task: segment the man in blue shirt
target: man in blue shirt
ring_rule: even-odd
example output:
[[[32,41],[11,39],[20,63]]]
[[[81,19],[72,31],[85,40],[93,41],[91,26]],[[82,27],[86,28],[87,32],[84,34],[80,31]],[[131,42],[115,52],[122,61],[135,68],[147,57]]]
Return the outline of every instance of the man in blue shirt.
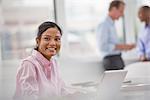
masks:
[[[130,50],[135,47],[134,46],[133,44],[120,44],[118,39],[116,29],[114,24],[116,23],[114,21],[119,19],[122,15],[123,16],[125,5],[125,3],[123,1],[115,0],[110,3],[108,15],[106,19],[98,26],[97,35],[98,45],[103,57],[103,65],[106,71],[107,70],[116,70],[123,69],[125,65],[124,66],[124,62],[122,58],[121,57],[121,51],[125,51]]]
[[[141,22],[144,22],[145,24],[144,28],[141,30],[140,35],[139,37],[137,46],[138,50],[139,60],[142,61],[150,61],[150,7],[148,6],[144,6],[140,7],[138,14],[138,16]]]

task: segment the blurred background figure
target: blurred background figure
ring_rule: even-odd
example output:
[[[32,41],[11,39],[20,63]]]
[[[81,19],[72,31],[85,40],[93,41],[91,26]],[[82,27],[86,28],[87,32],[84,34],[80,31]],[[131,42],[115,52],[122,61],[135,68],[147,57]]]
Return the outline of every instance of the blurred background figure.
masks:
[[[98,45],[102,53],[103,59],[103,65],[106,71],[107,70],[116,70],[123,69],[125,65],[123,59],[121,57],[121,51],[125,51],[130,50],[133,48],[134,48],[134,44],[121,44],[118,39],[117,32],[115,26],[115,20],[117,20],[121,17],[122,17],[124,13],[125,3],[123,1],[115,0],[110,3],[108,15],[104,21],[98,26],[98,30],[97,35]]]
[[[138,16],[141,22],[144,22],[145,25],[144,26],[141,30],[138,40],[137,48],[138,50],[139,60],[142,61],[150,61],[150,7],[148,6],[142,6],[139,8],[138,15]]]

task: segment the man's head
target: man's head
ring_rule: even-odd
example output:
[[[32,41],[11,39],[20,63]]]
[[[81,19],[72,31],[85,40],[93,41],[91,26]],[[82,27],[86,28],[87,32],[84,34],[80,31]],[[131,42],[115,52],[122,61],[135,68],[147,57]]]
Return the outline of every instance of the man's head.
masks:
[[[140,8],[138,12],[138,16],[141,22],[144,22],[148,24],[150,21],[150,7],[148,6],[144,6],[140,7]]]
[[[113,20],[117,20],[118,19],[122,16],[123,16],[124,12],[125,4],[123,1],[117,0],[115,0],[111,2],[109,8],[109,15]]]

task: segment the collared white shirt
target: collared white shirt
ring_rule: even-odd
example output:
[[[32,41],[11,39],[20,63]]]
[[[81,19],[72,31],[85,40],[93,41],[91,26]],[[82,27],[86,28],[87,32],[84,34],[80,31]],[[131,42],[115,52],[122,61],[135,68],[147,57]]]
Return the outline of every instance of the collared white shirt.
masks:
[[[102,57],[104,57],[110,55],[117,55],[121,53],[121,51],[119,50],[115,50],[115,45],[119,43],[119,42],[116,29],[114,23],[114,22],[111,17],[108,16],[98,27],[97,31],[97,35],[96,38],[97,36],[97,41],[98,47],[102,55]]]

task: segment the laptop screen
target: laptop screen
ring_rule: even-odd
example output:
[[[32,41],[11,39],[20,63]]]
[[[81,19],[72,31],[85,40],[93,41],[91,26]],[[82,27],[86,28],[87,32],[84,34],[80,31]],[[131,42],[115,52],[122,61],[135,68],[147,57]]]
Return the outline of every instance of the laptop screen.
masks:
[[[98,98],[100,100],[115,100],[115,99],[118,94],[119,92],[120,94],[120,89],[123,81],[127,73],[127,71],[125,70],[112,70],[110,71],[105,71],[102,76],[100,80],[100,82],[98,86],[98,89],[96,94],[96,98]]]

